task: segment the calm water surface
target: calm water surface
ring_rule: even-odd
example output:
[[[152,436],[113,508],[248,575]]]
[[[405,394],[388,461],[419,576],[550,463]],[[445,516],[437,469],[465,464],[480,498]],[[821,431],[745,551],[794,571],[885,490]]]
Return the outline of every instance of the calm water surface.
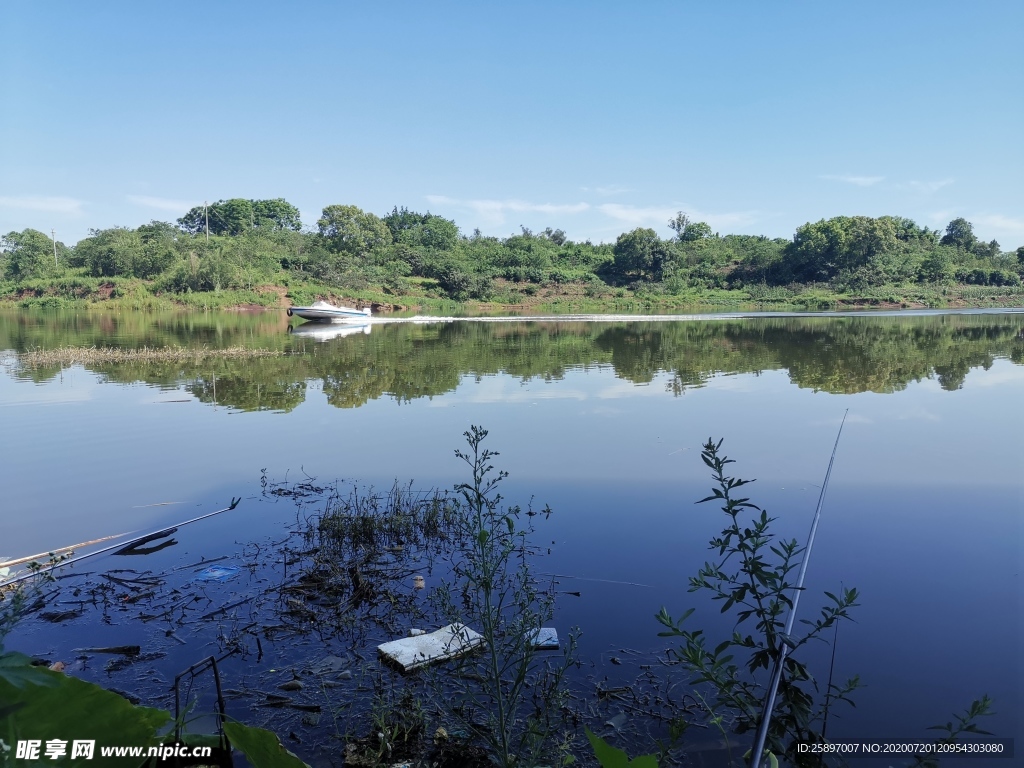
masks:
[[[698,454],[707,437],[723,438],[738,475],[756,479],[752,499],[778,517],[779,533],[804,540],[841,417],[849,409],[800,615],[815,616],[822,591],[857,586],[862,604],[839,630],[835,677],[862,676],[856,706],[828,725],[831,737],[917,739],[986,692],[998,713],[982,725],[1024,746],[1024,606],[1020,575],[1024,552],[1024,313],[988,313],[573,322],[562,319],[509,322],[383,323],[330,339],[293,331],[279,315],[39,313],[0,313],[0,400],[2,496],[0,558],[25,555],[100,536],[173,524],[243,496],[239,509],[179,531],[176,544],[143,559],[103,558],[78,568],[95,574],[114,567],[160,571],[279,539],[296,510],[262,494],[261,479],[347,479],[386,488],[396,479],[446,489],[465,478],[453,454],[470,424],[484,425],[509,477],[504,494],[510,502],[550,504],[556,514],[539,524],[538,539],[552,550],[543,567],[561,575],[559,609],[558,628],[581,627],[582,679],[625,681],[637,670],[609,659],[647,658],[665,647],[652,616],[663,604],[675,615],[692,606],[713,632],[729,630],[710,601],[686,591],[687,579],[707,559],[706,541],[723,526],[717,509],[692,503],[707,494],[711,479]],[[82,643],[160,645],[168,655],[153,665],[153,680],[163,680],[212,651],[201,632],[168,649],[162,628],[124,619],[106,623],[89,612],[64,622],[27,621],[7,645],[45,658],[71,658]],[[286,352],[269,359],[26,369],[12,353],[64,345],[154,347],[169,345],[214,347],[244,345]],[[296,651],[267,644],[267,657],[228,664],[227,676],[245,676]],[[81,674],[112,687],[146,689],[136,674],[88,667]],[[822,644],[808,656],[818,677],[827,677],[829,649]],[[362,650],[371,659],[376,637]]]

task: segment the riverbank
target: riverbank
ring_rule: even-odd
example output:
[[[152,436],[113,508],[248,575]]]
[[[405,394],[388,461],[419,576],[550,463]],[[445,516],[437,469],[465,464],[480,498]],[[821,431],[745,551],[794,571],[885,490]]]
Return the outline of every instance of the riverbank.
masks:
[[[312,304],[317,299],[358,306],[372,306],[376,313],[422,312],[467,315],[499,313],[658,313],[678,311],[752,310],[790,310],[976,308],[1024,305],[1024,286],[931,285],[911,284],[884,286],[855,293],[838,292],[821,285],[751,286],[740,289],[691,289],[673,294],[654,291],[648,285],[633,289],[622,287],[596,293],[591,286],[571,283],[542,287],[499,281],[493,299],[460,301],[434,296],[429,281],[414,282],[409,293],[392,294],[374,290],[348,290],[314,282],[289,280],[250,288],[200,292],[174,293],[156,291],[151,281],[122,278],[97,278],[80,276],[49,280],[38,280],[16,285],[0,285],[0,304],[39,308],[85,307],[94,306],[122,310],[193,309],[205,310],[262,311]]]

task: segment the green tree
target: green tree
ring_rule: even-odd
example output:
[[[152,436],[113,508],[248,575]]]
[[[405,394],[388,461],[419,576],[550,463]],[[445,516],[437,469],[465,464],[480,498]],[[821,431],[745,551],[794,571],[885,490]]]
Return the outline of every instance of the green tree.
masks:
[[[459,240],[459,230],[454,222],[429,212],[422,214],[411,211],[404,207],[400,209],[396,206],[383,220],[392,234],[394,242],[408,245],[432,248],[438,250],[451,250]]]
[[[557,245],[560,246],[564,245],[568,240],[564,231],[560,229],[552,229],[551,227],[547,227],[541,234],[541,236],[547,238]]]
[[[206,207],[196,205],[177,222],[183,230],[192,234],[205,233],[208,219],[210,235],[237,235],[257,227],[273,229],[298,231],[301,226],[298,209],[281,198],[269,200],[252,200],[235,198],[227,200],[220,200]]]
[[[318,221],[318,232],[334,251],[347,253],[357,256],[364,256],[372,251],[389,245],[393,240],[391,231],[382,219],[371,213],[365,212],[356,206],[344,205],[331,205],[324,208],[321,217]]]
[[[275,229],[298,232],[301,228],[300,212],[297,208],[282,198],[265,200],[251,200],[256,227]]]
[[[786,250],[786,261],[795,279],[807,281],[827,281],[836,277],[842,272],[852,272],[870,265],[873,259],[882,255],[895,252],[900,248],[894,221],[891,217],[872,218],[863,216],[851,217],[840,216],[814,223],[807,223],[798,229],[791,244]]]
[[[80,266],[87,267],[93,276],[129,276],[143,278],[155,277],[172,265],[177,260],[176,238],[180,233],[174,226],[165,222],[154,221],[135,230],[123,228],[111,228],[103,230],[91,230],[90,237],[84,239],[76,246],[75,257]]]
[[[677,239],[681,242],[688,242],[713,237],[714,233],[710,226],[704,222],[695,222],[691,220],[685,212],[680,211],[673,218],[669,220],[668,225],[672,230],[676,232]]]
[[[896,238],[902,242],[912,246],[923,248],[930,248],[938,244],[938,232],[925,227],[921,227],[911,219],[902,217],[882,216],[878,220],[892,223]]]
[[[55,273],[58,267],[55,261],[67,262],[70,251],[61,241],[56,244],[57,256],[56,261],[54,255],[54,242],[49,236],[35,229],[26,229],[20,232],[10,232],[0,239],[0,250],[4,257],[4,276],[18,282]]]
[[[919,271],[919,280],[925,282],[946,283],[952,281],[954,274],[954,266],[948,250],[944,248],[936,248],[929,252],[922,262]]]
[[[665,266],[671,256],[671,250],[658,236],[654,230],[649,228],[638,228],[618,236],[614,249],[614,269],[618,275],[628,278],[660,280]]]
[[[977,243],[977,238],[973,231],[973,225],[964,218],[956,218],[950,222],[947,226],[944,234],[940,241],[941,245],[951,245],[965,251],[972,251]]]
[[[142,243],[138,232],[120,227],[101,230],[90,230],[90,236],[79,242],[76,248],[76,255],[82,264],[89,269],[90,274],[97,276],[114,276],[131,274],[132,266],[138,258]]]

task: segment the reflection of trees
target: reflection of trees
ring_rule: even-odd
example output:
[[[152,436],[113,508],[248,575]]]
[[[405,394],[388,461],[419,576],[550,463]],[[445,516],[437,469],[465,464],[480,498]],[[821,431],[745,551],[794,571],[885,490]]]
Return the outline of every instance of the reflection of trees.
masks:
[[[206,377],[191,380],[184,387],[201,402],[213,403],[245,411],[266,410],[277,410],[290,411],[304,401],[307,383],[305,379],[294,380],[294,371],[283,372],[277,377],[268,374],[265,369],[249,373],[240,371],[232,372],[226,376]]]
[[[19,352],[35,348],[50,349],[64,346],[95,347],[157,348],[171,346],[214,348],[248,344],[258,337],[262,346],[278,349],[284,346],[284,332],[288,322],[284,312],[238,313],[182,312],[126,312],[112,313],[81,309],[61,311],[0,311],[0,349],[11,349]]]
[[[897,318],[886,322],[865,318],[844,318],[831,328],[826,327],[804,332],[789,339],[779,339],[779,361],[798,385],[835,393],[890,392],[901,390],[910,382],[935,377],[942,388],[951,391],[959,388],[969,370],[976,367],[989,368],[997,357],[1013,357],[1014,351],[1020,349],[1022,341],[1018,335],[1024,322],[1019,317],[939,316],[920,320]]]
[[[1024,315],[949,315],[917,317],[774,318],[699,322],[597,323],[535,322],[514,323],[386,324],[375,327],[372,334],[359,334],[322,343],[284,334],[276,317],[210,315],[188,322],[158,317],[155,331],[138,319],[116,329],[126,339],[137,329],[142,339],[136,346],[166,344],[224,346],[242,343],[289,352],[283,357],[248,359],[208,359],[199,364],[186,362],[94,366],[109,382],[139,381],[163,387],[183,386],[204,402],[213,402],[216,376],[216,403],[244,410],[273,409],[290,410],[304,400],[307,380],[321,379],[328,402],[338,407],[356,407],[385,396],[403,402],[453,391],[464,376],[508,375],[528,379],[558,380],[570,369],[611,365],[618,376],[634,383],[649,383],[660,374],[668,374],[668,388],[677,395],[704,384],[713,375],[785,370],[797,386],[836,393],[894,392],[913,382],[934,377],[945,390],[959,389],[970,369],[990,367],[997,357],[1024,364]],[[3,342],[10,348],[88,343],[103,344],[101,321],[61,336],[59,330],[32,325],[13,332],[0,322],[0,338],[18,335],[19,345]],[[18,373],[39,382],[54,377],[56,370]]]

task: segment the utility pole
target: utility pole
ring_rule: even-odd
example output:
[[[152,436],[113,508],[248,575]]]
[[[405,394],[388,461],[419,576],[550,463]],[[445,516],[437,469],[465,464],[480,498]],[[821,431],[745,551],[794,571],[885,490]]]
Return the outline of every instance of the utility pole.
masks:
[[[57,251],[55,237],[55,230],[51,228],[51,237],[53,244],[53,248],[55,264],[55,267],[58,267]]]
[[[208,210],[207,201],[204,201],[205,231],[206,229],[206,241],[208,245],[209,239],[209,227]]]

